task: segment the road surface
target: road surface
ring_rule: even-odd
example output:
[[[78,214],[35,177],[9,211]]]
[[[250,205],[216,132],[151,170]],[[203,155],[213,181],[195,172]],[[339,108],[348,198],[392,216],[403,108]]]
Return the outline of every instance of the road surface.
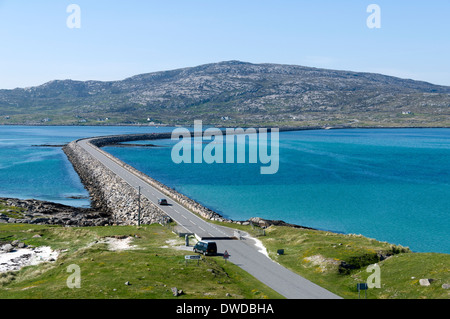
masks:
[[[118,176],[137,189],[140,187],[141,194],[157,205],[159,198],[168,198],[169,206],[158,206],[179,225],[185,228],[187,232],[195,234],[198,239],[213,239],[217,244],[219,254],[227,250],[230,255],[229,260],[268,286],[287,298],[292,299],[340,299],[340,297],[298,275],[275,262],[261,251],[261,247],[256,240],[250,237],[245,237],[240,240],[233,240],[235,229],[214,225],[206,221],[166,196],[138,176],[126,169],[104,154],[96,147],[89,143],[90,139],[82,139],[76,143]]]

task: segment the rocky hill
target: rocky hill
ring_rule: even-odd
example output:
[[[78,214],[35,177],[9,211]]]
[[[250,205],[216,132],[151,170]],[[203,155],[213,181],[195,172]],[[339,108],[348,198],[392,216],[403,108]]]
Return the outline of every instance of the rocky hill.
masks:
[[[254,64],[236,61],[229,61],[188,68],[137,75],[123,80],[106,82],[92,81],[55,80],[36,87],[0,90],[0,124],[65,124],[69,125],[126,124],[192,124],[195,119],[203,120],[204,124],[220,126],[340,126],[450,126],[450,87],[377,74],[321,69],[292,65],[264,64]]]

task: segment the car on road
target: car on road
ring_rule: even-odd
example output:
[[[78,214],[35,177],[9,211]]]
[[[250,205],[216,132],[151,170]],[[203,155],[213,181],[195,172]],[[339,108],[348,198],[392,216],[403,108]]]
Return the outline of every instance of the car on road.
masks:
[[[197,253],[200,253],[204,255],[216,255],[217,253],[217,245],[215,242],[211,241],[198,241],[193,248],[193,251]]]
[[[163,199],[158,199],[158,204],[161,205],[168,205],[168,203],[166,199],[162,198]]]

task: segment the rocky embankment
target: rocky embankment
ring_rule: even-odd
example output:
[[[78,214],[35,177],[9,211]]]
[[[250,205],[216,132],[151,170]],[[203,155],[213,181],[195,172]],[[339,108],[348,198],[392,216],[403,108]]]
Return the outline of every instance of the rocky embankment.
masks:
[[[41,201],[32,199],[26,200],[7,198],[0,198],[0,202],[4,208],[0,210],[0,223],[17,223],[40,224],[45,224],[67,226],[101,226],[110,224],[112,221],[109,214],[94,209],[73,207],[51,202]]]
[[[121,161],[110,154],[100,149],[100,147],[107,145],[112,145],[127,141],[148,140],[171,138],[171,133],[152,133],[150,134],[145,134],[125,135],[101,137],[91,140],[91,144],[99,148],[100,151],[106,156],[128,170],[138,176],[170,198],[176,201],[192,211],[207,219],[228,222],[233,222],[233,221],[225,218],[213,211],[207,208],[186,196],[167,186],[154,179],[131,166]],[[92,172],[86,172],[88,176],[86,179],[82,177],[83,182],[91,194],[96,191],[96,187],[91,187],[85,184],[89,182]],[[119,183],[125,184],[122,180],[118,178],[115,175],[108,178],[111,182],[116,184]],[[80,153],[80,147],[71,143],[64,149],[76,147],[77,153]],[[99,196],[99,201],[100,205],[105,202],[105,198]],[[65,153],[67,154],[70,158],[70,151]],[[83,175],[83,169],[78,173]],[[75,168],[81,165],[74,165]],[[112,174],[108,169],[107,173]],[[133,193],[134,190],[127,190]],[[108,187],[107,191],[110,192]]]
[[[143,196],[139,197],[137,189],[132,187],[93,157],[74,141],[65,146],[63,149],[79,176],[82,182],[91,195],[91,202],[94,209],[103,211],[109,214],[114,225],[137,225],[140,216],[140,224],[167,223],[171,219],[156,205]]]
[[[140,204],[137,190],[132,187],[112,172],[82,148],[74,141],[63,147],[64,151],[80,178],[85,187],[90,192],[92,208],[79,208],[43,201],[0,198],[0,202],[7,208],[0,210],[0,223],[17,223],[48,224],[70,226],[130,225],[138,224],[140,206],[140,224],[165,223],[170,221],[169,217],[156,205],[143,196],[140,197]],[[92,139],[91,143],[112,160],[141,178],[170,198],[178,202],[193,212],[209,220],[246,225],[252,224],[264,228],[274,225],[301,228],[308,228],[275,220],[267,220],[255,217],[245,221],[237,221],[226,218],[186,196],[152,178],[100,149],[100,147],[108,145],[116,145],[121,142],[130,141],[163,139],[172,137],[170,133],[122,135],[102,137]]]
[[[286,226],[300,228],[308,228],[301,226],[287,223],[280,220],[267,220],[257,217],[251,218],[245,221],[237,221],[226,218],[181,193],[154,179],[131,166],[125,163],[108,153],[99,148],[107,145],[118,145],[119,143],[132,141],[164,139],[171,138],[171,133],[150,133],[148,134],[142,134],[122,135],[101,137],[90,140],[92,144],[100,149],[99,150],[106,156],[128,170],[132,172],[157,189],[168,197],[176,201],[195,213],[206,219],[222,222],[232,223],[244,225],[252,224],[264,228],[271,226],[269,225]]]

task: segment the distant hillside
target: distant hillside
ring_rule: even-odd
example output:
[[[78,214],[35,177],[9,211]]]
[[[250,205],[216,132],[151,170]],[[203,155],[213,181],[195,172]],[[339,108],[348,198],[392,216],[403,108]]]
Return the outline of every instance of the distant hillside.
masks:
[[[206,124],[221,126],[277,125],[288,126],[450,126],[450,87],[377,74],[330,70],[291,65],[265,64],[254,64],[236,61],[230,61],[187,68],[139,75],[119,81],[112,82],[57,80],[35,87],[10,90],[0,90],[0,124],[71,124],[76,125],[161,123],[166,124],[193,124],[194,119],[200,119]]]

